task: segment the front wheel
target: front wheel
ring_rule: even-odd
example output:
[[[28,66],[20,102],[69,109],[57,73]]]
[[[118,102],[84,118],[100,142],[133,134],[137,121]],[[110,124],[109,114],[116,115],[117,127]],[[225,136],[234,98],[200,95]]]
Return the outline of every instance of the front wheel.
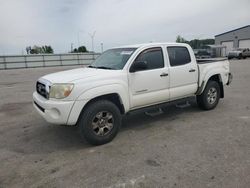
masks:
[[[220,97],[220,87],[218,82],[214,81],[208,81],[208,82],[202,94],[197,96],[197,103],[200,108],[205,110],[209,110],[214,109],[217,105],[219,101]]]
[[[121,123],[121,115],[119,110],[117,106],[113,103],[109,101],[105,100],[100,100],[89,104],[81,115],[79,120],[78,123],[80,135],[88,142],[93,145],[101,145],[110,142],[117,134],[119,130]]]

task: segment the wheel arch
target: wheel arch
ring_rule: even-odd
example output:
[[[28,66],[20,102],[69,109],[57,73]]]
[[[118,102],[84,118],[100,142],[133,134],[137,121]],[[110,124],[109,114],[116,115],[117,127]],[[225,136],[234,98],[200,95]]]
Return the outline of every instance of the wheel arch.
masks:
[[[80,116],[84,110],[85,110],[88,105],[97,100],[108,100],[112,102],[117,106],[121,113],[122,114],[124,114],[129,111],[129,96],[126,94],[129,92],[126,92],[127,90],[125,86],[120,84],[109,84],[105,85],[94,87],[90,89],[87,89],[81,93],[75,101],[68,118],[67,124],[69,125],[73,125],[77,124],[78,121]]]
[[[101,100],[107,100],[113,103],[117,106],[120,111],[121,114],[124,114],[125,113],[125,109],[120,96],[118,93],[108,93],[110,94],[106,94],[98,96],[97,96],[88,101],[84,107],[83,107],[82,111],[84,111],[88,105],[90,105],[95,102]]]
[[[206,86],[209,81],[214,81],[218,82],[218,83],[220,87],[220,98],[224,98],[224,90],[223,81],[221,75],[222,74],[213,74],[215,75],[211,75],[207,80],[202,82],[201,87],[198,89],[197,94],[198,95],[202,94],[202,93],[204,90]]]
[[[125,110],[124,106],[122,102],[122,100],[118,93],[110,93],[108,94],[100,95],[95,97],[91,99],[82,107],[80,112],[77,118],[77,121],[75,123],[79,122],[79,120],[82,114],[84,113],[88,106],[92,104],[97,101],[102,100],[106,100],[111,102],[115,104],[118,108],[121,114],[125,114],[126,111]]]

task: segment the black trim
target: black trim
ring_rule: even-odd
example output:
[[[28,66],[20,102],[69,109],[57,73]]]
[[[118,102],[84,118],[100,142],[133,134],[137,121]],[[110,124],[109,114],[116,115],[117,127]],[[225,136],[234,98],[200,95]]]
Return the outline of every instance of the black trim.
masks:
[[[204,87],[205,82],[203,80],[201,86],[199,86],[197,91],[196,94],[196,95],[200,95],[201,94]]]
[[[230,85],[233,79],[233,74],[231,73],[229,73],[227,85]]]
[[[132,110],[128,112],[127,111],[127,115],[132,114],[134,114],[146,112],[150,110],[152,110],[156,108],[160,108],[175,104],[177,103],[189,101],[193,101],[195,100],[195,96],[191,96],[193,97],[188,97],[181,99],[179,99],[171,101],[161,103],[152,105],[145,107],[140,108]]]
[[[37,93],[47,99],[49,98],[49,95],[46,90],[46,85],[38,81],[37,81],[36,85],[36,89]]]
[[[43,112],[45,112],[45,109],[43,108],[34,101],[34,103],[38,108],[39,109]]]

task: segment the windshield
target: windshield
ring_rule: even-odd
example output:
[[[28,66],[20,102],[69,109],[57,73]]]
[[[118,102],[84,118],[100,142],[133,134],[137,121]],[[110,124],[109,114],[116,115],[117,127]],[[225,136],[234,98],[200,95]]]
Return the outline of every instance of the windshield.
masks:
[[[135,48],[118,48],[116,49],[111,49],[106,51],[97,58],[89,67],[92,68],[113,69],[118,70],[124,69],[123,68],[128,60],[134,52],[137,49]]]

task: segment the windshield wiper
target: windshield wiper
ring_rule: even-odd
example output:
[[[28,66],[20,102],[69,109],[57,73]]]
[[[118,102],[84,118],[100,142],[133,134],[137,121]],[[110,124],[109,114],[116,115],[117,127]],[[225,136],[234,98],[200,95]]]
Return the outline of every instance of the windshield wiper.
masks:
[[[107,69],[112,70],[112,68],[103,66],[100,66],[95,68],[103,69]]]
[[[99,67],[90,65],[89,64],[88,68],[94,68],[101,69],[105,69],[112,70],[113,68],[102,66],[97,66]]]
[[[97,68],[97,67],[90,65],[86,67],[93,68]]]

